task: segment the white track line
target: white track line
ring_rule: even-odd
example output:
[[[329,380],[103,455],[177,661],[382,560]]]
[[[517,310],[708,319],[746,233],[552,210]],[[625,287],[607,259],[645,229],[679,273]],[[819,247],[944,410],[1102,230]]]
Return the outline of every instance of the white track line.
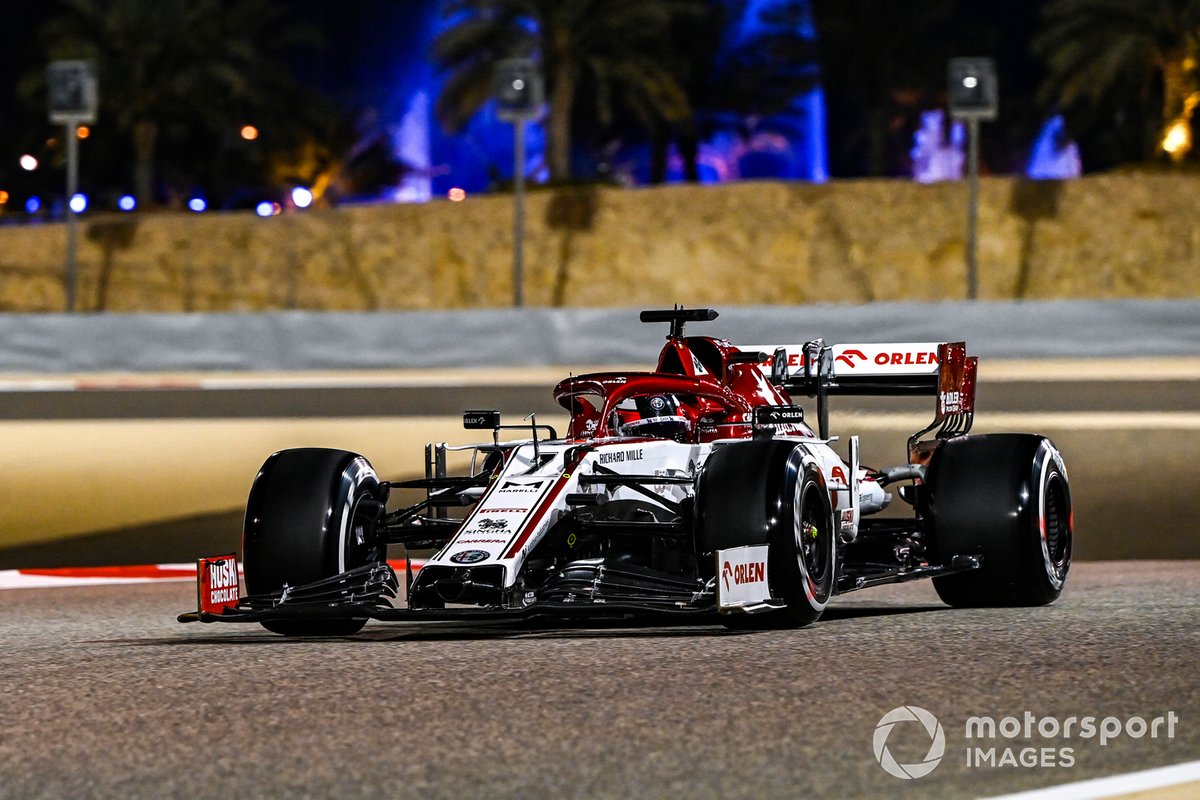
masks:
[[[987,800],[1097,800],[1101,798],[1109,798],[1200,781],[1200,761],[1193,761],[1172,766],[1083,781],[1051,787],[987,798]]]
[[[158,577],[122,577],[95,575],[91,576],[71,576],[44,574],[50,570],[41,571],[0,570],[0,590],[38,588],[63,588],[100,585],[112,585],[154,583],[166,581],[183,582],[195,582],[195,566],[191,565],[191,575],[165,575]]]
[[[131,566],[0,570],[0,590],[36,588],[64,588],[101,585],[114,585],[181,581],[196,582],[196,563],[166,564]],[[413,559],[412,564],[414,572],[424,567],[425,559]],[[398,571],[403,569],[403,561],[392,560],[388,562]]]
[[[54,576],[25,574],[17,570],[0,570],[0,590],[43,588],[69,588],[100,585],[117,585],[168,582],[195,582],[195,577],[147,578],[73,578]]]

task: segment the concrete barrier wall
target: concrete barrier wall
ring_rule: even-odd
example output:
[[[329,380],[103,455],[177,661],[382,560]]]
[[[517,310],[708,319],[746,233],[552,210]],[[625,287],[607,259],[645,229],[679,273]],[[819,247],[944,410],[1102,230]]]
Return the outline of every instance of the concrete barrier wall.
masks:
[[[865,180],[824,184],[752,182],[718,186],[673,186],[633,190],[588,188],[534,191],[528,203],[526,298],[529,305],[591,307],[696,304],[742,305],[927,300],[964,297],[965,185],[957,182],[924,186],[907,181]],[[250,213],[171,214],[85,217],[80,250],[80,299],[82,308],[115,311],[399,310],[504,307],[511,299],[511,198],[482,195],[459,202],[345,208],[261,219]],[[1098,175],[1064,183],[995,178],[982,180],[979,248],[981,297],[992,299],[1058,298],[1200,297],[1200,175]],[[51,311],[63,308],[61,277],[65,236],[62,225],[0,226],[0,311]]]
[[[49,373],[111,371],[376,369],[489,366],[652,364],[661,347],[666,326],[638,324],[637,308],[547,309],[359,313],[291,312],[267,314],[0,314],[0,373]],[[799,306],[719,306],[722,315],[715,322],[692,324],[689,331],[728,338],[744,344],[798,343],[820,337],[832,342],[967,340],[971,352],[988,359],[1171,356],[1200,355],[1200,300],[1038,301],[994,303],[953,302]]]

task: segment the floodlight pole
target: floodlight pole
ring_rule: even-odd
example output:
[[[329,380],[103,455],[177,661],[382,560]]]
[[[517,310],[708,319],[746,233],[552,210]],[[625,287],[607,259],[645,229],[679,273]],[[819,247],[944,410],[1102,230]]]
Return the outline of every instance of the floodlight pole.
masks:
[[[519,308],[523,306],[523,251],[524,229],[524,205],[526,158],[525,136],[527,120],[524,116],[518,116],[514,121],[515,148],[514,153],[514,218],[513,293],[514,306]]]
[[[495,94],[500,118],[512,123],[514,127],[514,160],[513,183],[514,188],[513,235],[513,306],[519,308],[523,306],[523,257],[526,154],[526,127],[529,121],[537,117],[543,96],[542,80],[535,62],[529,58],[514,58],[497,61],[493,78]]]
[[[977,299],[978,288],[977,283],[978,268],[977,259],[978,197],[979,193],[979,150],[980,120],[978,116],[971,116],[968,120],[968,192],[967,261],[967,299],[973,301]]]
[[[948,62],[947,77],[947,92],[951,118],[957,120],[964,119],[968,125],[968,211],[966,253],[967,279],[967,299],[974,302],[978,296],[978,244],[977,239],[979,191],[979,153],[980,121],[997,119],[999,103],[998,84],[994,59],[984,57],[955,57]]]
[[[95,63],[87,60],[62,60],[51,62],[47,67],[48,109],[50,123],[64,125],[67,150],[66,211],[67,243],[63,281],[67,312],[73,312],[76,306],[77,270],[76,258],[77,242],[77,228],[76,213],[71,207],[71,202],[78,190],[79,164],[78,130],[80,125],[94,123],[97,115],[98,93]]]
[[[67,244],[64,276],[67,312],[74,312],[76,304],[77,263],[77,227],[76,214],[71,205],[78,188],[79,161],[78,126],[72,121],[65,126],[67,147],[66,209]]]

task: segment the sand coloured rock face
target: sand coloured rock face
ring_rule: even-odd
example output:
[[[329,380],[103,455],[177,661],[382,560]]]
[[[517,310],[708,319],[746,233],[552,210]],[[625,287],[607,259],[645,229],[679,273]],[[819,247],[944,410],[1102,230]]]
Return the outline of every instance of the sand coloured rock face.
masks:
[[[528,305],[589,307],[653,305],[674,302],[718,305],[956,299],[965,296],[965,183],[924,185],[893,180],[856,180],[824,184],[753,182],[715,186],[672,186],[642,189],[588,188],[532,191],[528,201],[524,297]],[[352,207],[261,218],[249,213],[84,216],[79,256],[81,309],[116,311],[404,310],[507,306],[511,301],[511,197],[474,195],[464,202]],[[1059,183],[992,177],[982,180],[979,251],[981,299],[1192,297],[1200,294],[1200,176],[1114,173]],[[0,311],[55,311],[63,308],[62,269],[65,235],[62,225],[0,226]]]

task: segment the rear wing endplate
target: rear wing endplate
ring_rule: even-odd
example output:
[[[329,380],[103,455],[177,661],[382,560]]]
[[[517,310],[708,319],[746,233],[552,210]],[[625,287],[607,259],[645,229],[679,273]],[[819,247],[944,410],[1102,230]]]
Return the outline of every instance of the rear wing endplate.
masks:
[[[922,437],[932,432],[938,441],[969,433],[973,420],[978,358],[967,355],[965,342],[933,343],[849,344],[827,345],[820,339],[801,344],[775,347],[769,371],[771,381],[793,395],[798,394],[816,398],[819,433],[822,438],[828,438],[828,397],[836,395],[865,395],[886,396],[931,395],[936,397],[935,417],[930,425],[910,437],[908,445],[910,463],[925,460],[920,455],[937,442],[922,442]]]

